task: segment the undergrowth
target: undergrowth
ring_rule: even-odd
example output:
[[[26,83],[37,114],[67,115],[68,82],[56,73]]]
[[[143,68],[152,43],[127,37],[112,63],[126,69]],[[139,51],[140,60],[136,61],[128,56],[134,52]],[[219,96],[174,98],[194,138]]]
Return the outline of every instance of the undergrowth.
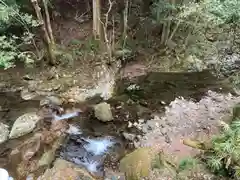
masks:
[[[197,141],[187,140],[183,142],[184,144],[194,148],[204,150],[204,153],[200,157],[202,163],[204,163],[209,170],[220,177],[223,176],[230,178],[236,179],[240,179],[240,102],[233,109],[232,117],[230,124],[225,123],[227,122],[220,121],[221,129],[220,133],[214,136],[209,140],[202,142]],[[182,161],[179,165],[179,170],[183,170],[188,169],[195,166],[192,159],[188,159]]]
[[[210,149],[206,151],[204,160],[205,159],[208,167],[215,173],[221,175],[233,177],[236,179],[240,179],[240,120],[239,113],[234,112],[236,111],[239,112],[239,103],[234,109],[233,118],[231,124],[228,124],[223,122],[221,123],[222,127],[222,132],[218,135],[212,138],[212,145]]]
[[[212,139],[212,147],[211,151],[207,152],[206,153],[206,160],[208,167],[210,167],[213,172],[219,174],[227,176],[232,176],[236,178],[240,178],[240,163],[239,165],[240,157],[240,120],[239,118],[234,120],[234,122],[230,125],[225,124],[223,129],[224,129],[222,134]]]
[[[20,6],[18,6],[16,2],[12,1],[0,0],[0,45],[1,43],[0,52],[0,66],[6,68],[4,69],[14,66],[14,60],[21,60],[28,64],[32,63],[32,62],[40,57],[31,51],[26,50],[26,46],[32,44],[36,47],[35,42],[33,39],[33,34],[31,33],[29,28],[37,27],[38,25],[37,21],[29,14],[20,12]],[[11,32],[12,27],[18,27],[18,29],[23,29],[23,32]]]

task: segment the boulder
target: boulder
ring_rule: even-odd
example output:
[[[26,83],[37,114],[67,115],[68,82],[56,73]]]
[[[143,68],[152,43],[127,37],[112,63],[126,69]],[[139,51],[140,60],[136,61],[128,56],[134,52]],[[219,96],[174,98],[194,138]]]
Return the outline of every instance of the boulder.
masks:
[[[23,114],[22,116],[18,117],[16,121],[14,123],[9,136],[10,139],[18,138],[19,137],[27,134],[33,131],[33,130],[36,126],[37,122],[41,119],[40,115],[39,117],[36,112],[31,112],[29,113]]]
[[[153,161],[155,158],[158,152],[151,148],[140,148],[138,149],[137,149],[131,153],[126,155],[120,162],[120,171],[125,173],[127,179],[141,180],[142,179],[149,176],[152,168]]]
[[[111,107],[108,103],[104,102],[99,104],[98,104],[94,107],[94,111],[95,117],[101,121],[105,122],[110,121],[114,120],[113,119],[112,110],[111,112]]]
[[[0,123],[0,144],[4,143],[8,138],[9,133],[8,126],[2,123]]]
[[[73,179],[92,180],[96,180],[84,169],[82,169],[78,167],[72,163],[69,162],[61,159],[57,159],[54,164],[53,168],[46,170],[44,174],[42,176],[38,177],[38,180],[50,180],[48,179],[55,180],[60,180]]]
[[[48,96],[41,100],[40,102],[40,106],[48,105],[52,105],[50,104],[57,106],[61,106],[63,103],[63,99],[57,96],[55,96],[51,95],[53,96]]]

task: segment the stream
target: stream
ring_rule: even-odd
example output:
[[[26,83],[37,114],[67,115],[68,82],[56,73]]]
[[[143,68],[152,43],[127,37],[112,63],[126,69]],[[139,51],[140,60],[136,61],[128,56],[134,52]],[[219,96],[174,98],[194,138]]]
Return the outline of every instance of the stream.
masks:
[[[66,137],[61,145],[57,150],[55,154],[55,158],[61,158],[71,162],[82,168],[86,168],[93,176],[102,179],[105,175],[105,168],[110,168],[114,170],[118,170],[118,166],[119,160],[134,149],[134,144],[121,135],[125,132],[141,136],[143,132],[141,129],[133,127],[129,129],[129,122],[133,123],[140,119],[144,119],[144,122],[151,118],[153,112],[163,113],[166,106],[177,97],[182,97],[196,101],[200,100],[203,95],[209,90],[220,92],[227,92],[231,91],[230,87],[222,83],[223,81],[215,78],[210,72],[205,71],[196,73],[161,73],[153,72],[146,75],[137,77],[132,79],[125,79],[117,80],[116,91],[114,97],[106,101],[111,105],[111,109],[113,113],[114,120],[106,123],[100,121],[96,119],[91,105],[87,101],[84,105],[80,104],[67,104],[62,107],[66,110],[70,110],[79,108],[83,106],[89,106],[86,111],[79,114],[73,111],[72,118],[62,120],[57,117],[54,120],[66,121],[69,126]],[[0,114],[1,118],[1,122],[11,127],[16,119],[20,116],[28,112],[34,112],[39,111],[39,101],[30,100],[28,101],[21,100],[19,92],[0,92],[0,105],[1,109]],[[33,132],[20,138],[9,140],[0,145],[0,168],[5,168],[14,179],[19,179],[16,171],[16,164],[19,163],[18,157],[10,158],[11,151],[29,138],[33,136]],[[44,152],[42,148],[39,153]]]

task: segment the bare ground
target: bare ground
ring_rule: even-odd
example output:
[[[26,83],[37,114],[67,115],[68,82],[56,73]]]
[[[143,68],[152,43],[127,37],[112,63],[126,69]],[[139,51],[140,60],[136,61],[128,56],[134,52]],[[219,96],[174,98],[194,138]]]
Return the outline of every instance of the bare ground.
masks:
[[[155,118],[147,122],[146,126],[153,128],[148,131],[138,143],[137,145],[141,147],[153,146],[162,149],[165,155],[175,162],[175,163],[179,163],[181,159],[189,157],[193,157],[200,153],[200,151],[184,145],[181,140],[191,138],[198,140],[206,140],[217,134],[219,131],[219,121],[221,120],[226,121],[230,119],[232,114],[232,109],[236,104],[240,102],[240,97],[235,97],[230,94],[219,94],[215,92],[209,91],[207,95],[198,102],[189,101],[184,99],[180,97],[171,102],[169,106],[165,108],[166,110],[164,116],[160,117],[160,115],[155,115]],[[160,170],[154,170],[151,176],[151,179],[172,179],[171,176],[172,172],[168,172]],[[206,174],[206,172],[198,171],[200,172],[195,173],[190,176],[193,179],[213,179],[214,175]]]
[[[169,107],[166,107],[165,115],[160,118],[157,114],[154,119],[148,121],[147,126],[154,123],[155,127],[150,131],[146,133],[144,137],[140,140],[139,145],[144,147],[147,146],[159,145],[166,153],[174,156],[180,158],[185,157],[191,155],[196,155],[199,151],[186,146],[181,143],[184,138],[191,138],[199,140],[205,140],[209,138],[213,135],[217,133],[219,129],[219,120],[225,120],[231,117],[231,112],[234,105],[240,102],[240,97],[235,97],[230,94],[225,95],[216,93],[216,92],[209,91],[207,96],[206,96],[198,102],[189,101],[182,98],[177,98],[172,102],[170,103]]]

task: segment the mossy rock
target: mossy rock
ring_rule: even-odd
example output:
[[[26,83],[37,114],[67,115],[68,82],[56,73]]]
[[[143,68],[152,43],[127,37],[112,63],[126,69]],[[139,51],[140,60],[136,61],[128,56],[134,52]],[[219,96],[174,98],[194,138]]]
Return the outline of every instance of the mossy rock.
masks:
[[[154,150],[150,148],[140,148],[127,155],[120,161],[120,171],[124,172],[127,179],[128,180],[139,180],[145,177],[148,177],[151,171],[153,161],[157,154],[157,151]]]

